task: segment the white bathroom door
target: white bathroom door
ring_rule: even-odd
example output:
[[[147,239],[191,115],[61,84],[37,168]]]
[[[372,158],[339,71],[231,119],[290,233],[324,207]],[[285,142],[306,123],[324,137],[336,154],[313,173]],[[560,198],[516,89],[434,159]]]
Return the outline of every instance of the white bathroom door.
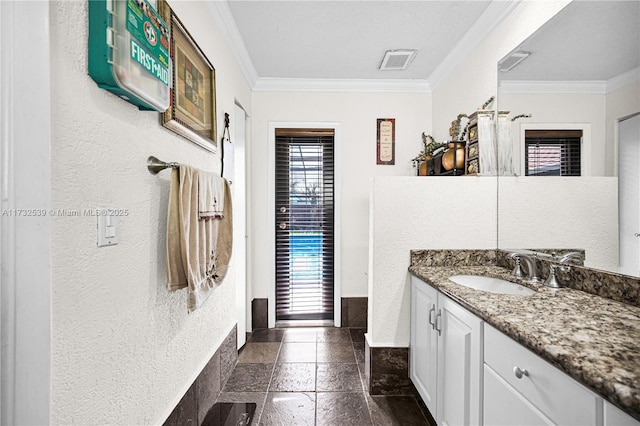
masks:
[[[619,207],[620,273],[636,276],[640,276],[640,171],[638,167],[640,163],[640,113],[619,122],[618,134],[619,138]]]
[[[246,123],[246,113],[241,106],[235,105],[234,114],[231,118],[233,125],[233,133],[231,139],[233,146],[233,177],[231,178],[234,196],[233,217],[234,226],[233,237],[234,244],[233,253],[236,272],[236,306],[237,328],[237,349],[241,348],[246,343],[247,321],[247,259],[246,240],[247,236],[246,223],[246,169],[245,165]]]

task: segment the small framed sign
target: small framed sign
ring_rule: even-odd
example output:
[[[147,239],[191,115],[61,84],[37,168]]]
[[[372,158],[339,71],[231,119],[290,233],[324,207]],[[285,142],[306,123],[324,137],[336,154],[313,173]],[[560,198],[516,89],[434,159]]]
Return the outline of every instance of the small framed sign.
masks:
[[[395,165],[395,118],[379,118],[377,121],[377,165]]]

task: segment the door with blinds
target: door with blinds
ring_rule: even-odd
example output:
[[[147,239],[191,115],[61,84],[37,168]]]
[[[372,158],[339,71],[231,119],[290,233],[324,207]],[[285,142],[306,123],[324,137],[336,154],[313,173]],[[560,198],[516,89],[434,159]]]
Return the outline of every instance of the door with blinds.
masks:
[[[334,321],[334,129],[275,129],[276,165],[275,224],[276,322],[305,320]]]

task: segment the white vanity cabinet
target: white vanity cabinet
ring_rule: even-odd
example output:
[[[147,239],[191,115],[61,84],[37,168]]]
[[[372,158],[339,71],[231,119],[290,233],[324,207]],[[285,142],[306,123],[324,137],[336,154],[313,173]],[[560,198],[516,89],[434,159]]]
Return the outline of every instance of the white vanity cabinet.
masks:
[[[482,321],[471,313],[416,277],[412,276],[411,295],[411,336],[410,359],[410,377],[428,408],[439,425],[476,425],[481,423],[481,403],[482,337]]]
[[[602,408],[602,399],[582,385],[523,346],[486,323],[484,329],[484,425],[545,424],[578,425],[583,426],[599,424],[600,415]]]

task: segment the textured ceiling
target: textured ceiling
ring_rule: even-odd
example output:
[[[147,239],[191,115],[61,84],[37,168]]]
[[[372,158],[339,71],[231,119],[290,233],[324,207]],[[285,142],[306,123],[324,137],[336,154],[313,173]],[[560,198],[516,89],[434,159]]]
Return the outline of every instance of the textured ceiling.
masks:
[[[271,1],[231,1],[228,5],[259,77],[264,78],[355,79],[427,79],[489,5],[489,1]],[[406,71],[382,71],[378,69],[386,50],[413,49],[418,51],[414,60]]]
[[[474,0],[410,0],[330,0],[318,1],[296,0],[279,1],[265,0],[227,0],[229,9],[258,79],[330,79],[414,81],[425,80],[442,71],[442,65],[448,55],[458,55],[477,38],[478,29],[490,26],[500,16],[492,11],[510,2]],[[532,55],[511,71],[500,76],[505,80],[584,81],[607,80],[640,66],[640,0],[614,1],[575,0],[521,46],[523,50],[532,51]],[[415,49],[418,53],[409,68],[403,71],[379,71],[379,66],[386,50]]]
[[[507,73],[502,73],[501,78],[511,80],[580,81],[606,81],[640,66],[640,1],[612,1],[574,1],[566,7],[521,45],[519,49],[531,52],[530,56]]]

